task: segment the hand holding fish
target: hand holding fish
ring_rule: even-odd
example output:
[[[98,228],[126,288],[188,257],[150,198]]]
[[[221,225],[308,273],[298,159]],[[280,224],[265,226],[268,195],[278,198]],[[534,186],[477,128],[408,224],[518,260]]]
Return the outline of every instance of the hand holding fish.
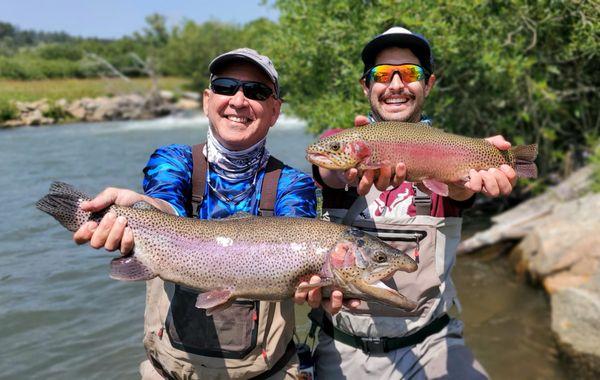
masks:
[[[337,290],[333,290],[328,300],[324,300],[322,296],[321,288],[307,289],[309,285],[319,284],[321,282],[321,278],[314,274],[307,283],[306,281],[300,283],[295,293],[294,298],[295,303],[300,305],[306,301],[311,308],[317,308],[321,306],[329,313],[332,315],[337,314],[343,305],[351,309],[358,307],[361,301],[357,299],[350,299],[344,300],[342,291]]]
[[[126,255],[132,252],[134,245],[134,238],[131,230],[127,225],[127,219],[123,216],[117,217],[115,213],[109,212],[103,217],[99,223],[95,221],[89,221],[83,224],[73,235],[73,240],[78,244],[84,244],[89,242],[91,247],[97,249],[104,248],[109,251],[114,251],[119,249],[122,254]],[[110,187],[104,190],[91,200],[82,202],[80,207],[83,211],[90,212],[98,212],[107,208],[112,205],[124,206],[126,207],[131,206],[137,202],[144,201],[168,213],[173,213],[173,209],[162,204],[164,201],[146,196],[130,190]]]
[[[492,168],[485,170],[479,170],[470,169],[467,182],[459,181],[455,183],[449,184],[449,197],[456,200],[465,200],[477,193],[481,193],[489,197],[506,196],[510,194],[517,181],[517,174],[513,168],[507,164],[503,164],[498,168]],[[506,140],[500,135],[484,138],[501,151],[508,151],[511,147],[511,143]]]

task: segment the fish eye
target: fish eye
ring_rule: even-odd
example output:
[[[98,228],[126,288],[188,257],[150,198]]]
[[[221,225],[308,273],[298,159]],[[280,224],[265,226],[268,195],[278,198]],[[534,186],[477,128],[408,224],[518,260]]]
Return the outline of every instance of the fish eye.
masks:
[[[387,259],[386,255],[380,252],[375,254],[374,259],[377,263],[383,263],[387,261]]]
[[[334,142],[330,143],[330,149],[334,151],[338,151],[340,148],[340,143],[338,142]]]

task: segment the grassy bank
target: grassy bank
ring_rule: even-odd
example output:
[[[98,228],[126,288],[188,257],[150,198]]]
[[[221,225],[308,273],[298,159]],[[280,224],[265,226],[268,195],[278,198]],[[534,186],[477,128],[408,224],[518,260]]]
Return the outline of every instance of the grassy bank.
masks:
[[[73,100],[88,97],[110,96],[138,92],[147,92],[151,87],[151,83],[150,79],[144,78],[137,78],[127,82],[121,79],[54,79],[30,81],[4,80],[0,80],[0,103],[6,103],[10,101],[33,101],[45,98],[51,101],[63,98],[69,100]],[[187,81],[182,78],[166,77],[159,80],[159,85],[161,89],[168,90],[182,90]]]

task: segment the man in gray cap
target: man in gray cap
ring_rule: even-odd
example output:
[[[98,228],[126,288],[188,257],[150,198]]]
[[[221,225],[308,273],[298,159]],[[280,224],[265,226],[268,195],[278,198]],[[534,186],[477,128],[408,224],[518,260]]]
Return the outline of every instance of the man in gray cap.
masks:
[[[432,193],[422,185],[404,181],[407,167],[402,162],[395,167],[383,167],[378,171],[366,170],[359,176],[355,168],[344,172],[313,167],[313,176],[322,188],[324,218],[366,230],[412,256],[418,263],[418,270],[412,273],[397,272],[386,284],[416,302],[418,306],[413,310],[404,310],[350,299],[342,309],[341,294],[332,294],[331,300],[324,304],[329,313],[316,309],[311,313],[311,319],[322,328],[315,354],[317,377],[328,379],[418,379],[433,378],[456,379],[484,379],[488,376],[464,343],[462,322],[448,316],[449,310],[459,302],[450,276],[461,231],[461,212],[473,203],[475,193],[481,192],[490,197],[509,194],[516,181],[516,173],[508,166],[480,171],[471,170],[469,182],[452,184],[447,197]],[[360,83],[372,109],[367,117],[356,117],[356,125],[379,121],[422,122],[425,129],[432,122],[423,115],[424,101],[435,85],[433,56],[429,42],[421,35],[401,27],[393,27],[367,43],[362,52],[364,68]],[[317,308],[321,303],[321,292],[317,289],[310,292],[296,292],[296,303],[302,303],[306,299],[312,307]],[[487,139],[500,149],[508,149],[511,145],[499,135]],[[320,281],[317,276],[311,282]]]
[[[153,153],[144,170],[144,195],[125,189],[108,188],[81,207],[89,211],[98,211],[112,204],[129,206],[139,201],[145,201],[165,212],[182,216],[206,219],[224,218],[239,212],[261,215],[301,217],[316,217],[315,186],[309,176],[282,163],[269,154],[265,146],[267,134],[278,118],[281,104],[278,75],[270,59],[247,47],[219,55],[210,64],[210,86],[203,93],[203,109],[209,120],[206,142],[198,145],[172,145],[159,148]],[[281,302],[235,301],[230,307],[207,316],[205,310],[194,307],[198,292],[156,278],[147,283],[144,342],[148,358],[139,368],[143,379],[208,379],[255,378],[284,379],[297,377],[297,359],[292,339],[295,319],[291,300]],[[108,213],[100,223],[87,223],[73,237],[80,244],[88,242],[93,248],[119,249],[125,256],[133,250],[134,240],[125,220]]]

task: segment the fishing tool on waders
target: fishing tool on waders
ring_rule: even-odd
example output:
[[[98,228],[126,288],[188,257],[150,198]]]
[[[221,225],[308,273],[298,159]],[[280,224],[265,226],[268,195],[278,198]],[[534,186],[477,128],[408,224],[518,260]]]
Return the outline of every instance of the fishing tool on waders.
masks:
[[[299,380],[315,380],[313,351],[315,344],[315,335],[318,325],[311,321],[311,327],[304,340],[305,341],[301,343],[295,330],[294,335],[297,341],[296,345],[296,349],[299,360],[298,377]],[[308,338],[310,337],[312,341],[311,345],[307,344]]]

